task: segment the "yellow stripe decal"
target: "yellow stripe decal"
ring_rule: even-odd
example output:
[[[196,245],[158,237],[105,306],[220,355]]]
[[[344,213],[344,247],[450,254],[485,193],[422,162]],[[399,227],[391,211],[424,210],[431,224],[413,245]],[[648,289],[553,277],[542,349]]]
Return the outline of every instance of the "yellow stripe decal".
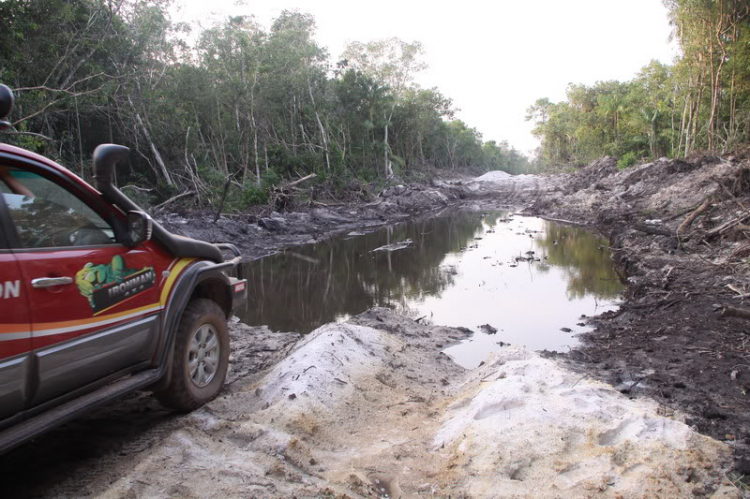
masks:
[[[165,306],[170,293],[175,281],[187,266],[196,260],[195,258],[183,258],[175,264],[171,270],[166,282],[162,288],[160,299],[160,305]]]
[[[98,327],[118,322],[163,309],[168,299],[175,282],[184,269],[197,259],[191,258],[183,258],[173,263],[168,277],[162,288],[159,302],[114,314],[86,319],[45,323],[40,323],[33,325],[33,336],[46,336],[66,333]],[[28,333],[22,324],[1,324],[0,329],[0,341],[28,337]]]

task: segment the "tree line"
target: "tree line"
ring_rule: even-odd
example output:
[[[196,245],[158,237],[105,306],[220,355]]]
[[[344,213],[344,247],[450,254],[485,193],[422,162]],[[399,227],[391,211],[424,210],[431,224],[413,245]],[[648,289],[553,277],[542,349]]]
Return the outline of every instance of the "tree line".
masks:
[[[527,119],[535,123],[534,134],[541,139],[539,159],[548,165],[581,165],[604,155],[619,156],[621,166],[627,166],[642,158],[686,156],[698,151],[726,152],[747,144],[750,139],[750,3],[746,0],[663,0],[682,53],[673,65],[666,65],[654,60],[644,68],[630,81],[603,81],[593,85],[571,84],[567,90],[567,100],[555,103],[545,98],[537,100],[528,110]]]
[[[171,20],[168,0],[17,0],[0,3],[4,28],[0,43],[0,81],[14,88],[16,101],[11,130],[0,139],[57,159],[87,179],[91,175],[90,156],[96,145],[105,142],[121,143],[133,149],[127,169],[121,172],[120,184],[132,183],[131,194],[157,201],[180,192],[191,192],[200,203],[213,198],[226,187],[234,185],[235,201],[242,205],[266,201],[269,186],[312,173],[332,188],[343,188],[352,177],[370,181],[422,172],[426,169],[521,172],[529,167],[528,159],[505,142],[483,141],[480,132],[455,117],[453,102],[436,88],[419,88],[413,78],[422,68],[422,45],[395,39],[351,43],[337,62],[315,40],[315,20],[310,14],[285,11],[266,30],[250,16],[231,17],[202,30]]]

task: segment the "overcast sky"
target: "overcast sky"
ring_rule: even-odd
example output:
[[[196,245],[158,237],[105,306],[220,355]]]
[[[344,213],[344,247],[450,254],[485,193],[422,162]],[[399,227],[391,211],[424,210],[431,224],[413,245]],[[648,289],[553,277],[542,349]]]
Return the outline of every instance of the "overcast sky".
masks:
[[[311,13],[316,18],[318,42],[329,50],[334,63],[349,42],[398,37],[408,42],[419,41],[423,44],[428,68],[416,78],[422,87],[436,87],[460,109],[458,117],[481,132],[484,140],[505,140],[525,153],[538,145],[530,132],[531,124],[524,121],[525,111],[537,98],[547,97],[556,102],[565,98],[565,89],[569,83],[587,83],[612,79],[629,80],[653,58],[670,64],[677,52],[675,44],[668,41],[670,33],[666,10],[660,0],[430,0],[377,0],[365,2],[356,0],[176,0],[180,20],[198,20],[205,26],[228,15],[254,15],[259,23],[267,28],[283,9]]]

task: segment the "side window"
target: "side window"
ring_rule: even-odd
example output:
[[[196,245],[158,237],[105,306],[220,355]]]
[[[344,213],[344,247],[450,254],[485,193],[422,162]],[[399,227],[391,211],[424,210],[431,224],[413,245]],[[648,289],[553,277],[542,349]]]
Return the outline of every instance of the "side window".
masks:
[[[37,174],[12,168],[0,166],[0,193],[6,204],[17,231],[21,247],[26,248],[42,248],[110,244],[116,244],[114,232],[111,226],[79,198],[57,184]]]

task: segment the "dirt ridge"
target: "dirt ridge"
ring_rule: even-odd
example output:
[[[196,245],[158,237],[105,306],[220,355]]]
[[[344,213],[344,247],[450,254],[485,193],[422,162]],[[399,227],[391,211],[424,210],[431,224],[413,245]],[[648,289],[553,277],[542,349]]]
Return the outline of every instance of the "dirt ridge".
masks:
[[[550,178],[545,191],[525,212],[590,223],[609,238],[614,260],[629,284],[621,310],[593,319],[597,329],[585,336],[585,346],[566,356],[589,372],[635,396],[648,396],[669,407],[687,412],[689,422],[701,432],[729,444],[735,451],[735,475],[750,475],[750,413],[747,395],[750,390],[750,323],[745,319],[721,315],[726,306],[749,308],[748,296],[740,297],[750,289],[750,233],[734,221],[746,217],[750,203],[750,161],[745,157],[704,155],[683,159],[662,159],[619,172],[614,158],[603,158],[571,175]]]

